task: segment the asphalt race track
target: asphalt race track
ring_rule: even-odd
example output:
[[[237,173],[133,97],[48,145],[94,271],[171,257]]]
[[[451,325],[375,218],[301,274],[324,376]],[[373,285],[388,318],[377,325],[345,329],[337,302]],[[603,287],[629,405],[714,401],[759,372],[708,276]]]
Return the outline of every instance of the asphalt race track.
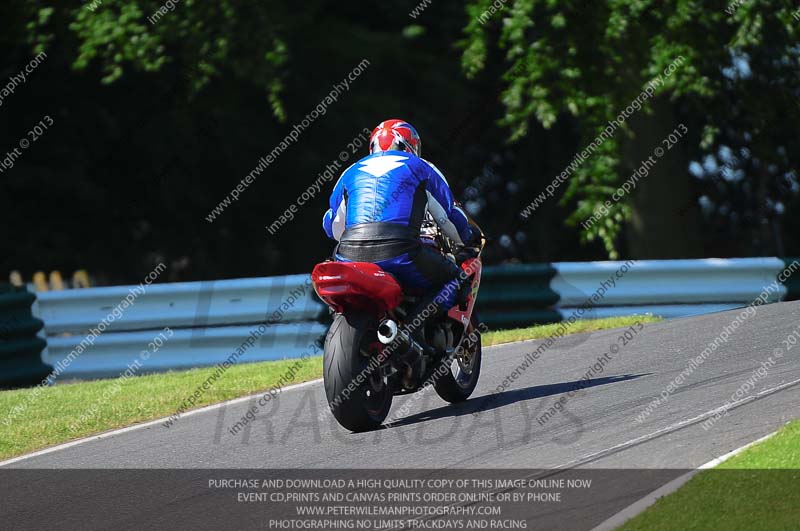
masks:
[[[523,528],[573,531],[591,529],[662,486],[705,463],[772,432],[800,414],[800,346],[790,349],[786,338],[800,326],[800,302],[766,305],[732,325],[741,310],[561,338],[523,370],[521,362],[543,342],[530,341],[486,349],[482,379],[473,399],[456,406],[444,404],[432,390],[397,399],[388,428],[356,435],[339,428],[328,411],[320,381],[288,389],[256,413],[255,420],[234,435],[229,431],[258,400],[258,396],[187,415],[168,428],[161,421],[67,445],[11,462],[0,474],[0,519],[16,529],[394,529],[445,529]],[[583,486],[557,487],[503,486],[502,481],[571,481]],[[316,518],[303,510],[334,511],[314,514],[370,514],[338,511],[375,511],[372,516]],[[270,487],[241,487],[236,481],[287,481]],[[488,519],[472,520],[467,511],[497,511]],[[456,495],[479,496],[498,496],[488,501],[457,500]],[[365,498],[331,502],[324,497],[338,494]],[[387,510],[402,510],[406,519],[386,520]],[[363,480],[364,484],[332,486],[324,481]],[[392,495],[420,495],[410,503],[386,497]],[[386,486],[382,481],[416,481],[420,483]],[[750,470],[728,479],[747,482]],[[466,488],[455,493],[453,486],[459,480]],[[717,347],[699,355],[713,341]]]
[[[229,431],[256,399],[181,418],[169,429],[160,423],[15,462],[12,468],[252,468],[547,468],[562,467],[691,469],[778,429],[783,423],[800,416],[800,345],[785,352],[785,340],[800,324],[800,302],[766,305],[748,318],[660,404],[640,422],[636,418],[742,311],[738,310],[646,325],[629,340],[620,339],[624,330],[611,330],[561,338],[490,402],[486,399],[541,341],[530,341],[484,349],[482,379],[471,400],[459,405],[446,405],[432,390],[396,399],[390,417],[406,406],[407,413],[387,428],[366,434],[352,434],[339,427],[328,412],[321,381],[287,391],[259,411],[255,421],[234,436]],[[741,389],[737,404],[707,430],[700,424]],[[614,344],[618,348],[582,390],[575,388],[577,383]],[[540,419],[566,392],[577,391],[547,420]],[[761,375],[753,372],[767,364]]]

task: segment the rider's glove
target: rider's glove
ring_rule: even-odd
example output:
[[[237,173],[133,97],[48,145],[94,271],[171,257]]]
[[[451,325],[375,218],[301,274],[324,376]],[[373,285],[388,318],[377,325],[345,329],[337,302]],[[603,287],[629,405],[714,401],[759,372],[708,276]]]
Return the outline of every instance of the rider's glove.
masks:
[[[456,260],[459,265],[465,261],[471,258],[476,258],[480,252],[478,248],[470,247],[463,247],[457,252],[455,256]]]
[[[465,243],[464,241],[464,246],[460,249],[456,255],[456,258],[459,264],[460,264],[467,259],[476,257],[480,254],[482,235],[480,231],[473,227],[472,228],[471,235]]]
[[[468,239],[464,243],[464,247],[475,248],[481,248],[481,243],[482,235],[479,229],[478,229],[473,226],[471,229],[471,233]]]
[[[473,229],[472,233],[469,239],[465,242],[463,247],[456,253],[456,259],[458,264],[462,264],[466,260],[470,258],[475,258],[479,256],[481,247],[481,236],[479,232]]]

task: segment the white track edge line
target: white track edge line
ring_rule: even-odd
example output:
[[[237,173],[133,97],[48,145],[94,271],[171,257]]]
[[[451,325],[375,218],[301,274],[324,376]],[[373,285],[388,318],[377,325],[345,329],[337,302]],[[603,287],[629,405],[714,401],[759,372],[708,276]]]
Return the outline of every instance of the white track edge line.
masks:
[[[19,456],[0,462],[0,468],[28,459],[62,450],[92,441],[103,439],[163,423],[172,417],[171,415],[121,428],[103,432],[78,439]],[[174,422],[178,422],[184,418],[223,407],[247,401],[264,394],[265,390],[249,395],[221,402],[184,412]],[[281,393],[323,382],[321,378],[313,380],[292,385],[282,388]]]
[[[780,429],[716,458],[677,478],[660,487],[644,497],[618,512],[591,530],[592,531],[613,531],[631,519],[640,514],[656,503],[659,499],[675,492],[701,471],[713,468],[751,447],[773,437]]]

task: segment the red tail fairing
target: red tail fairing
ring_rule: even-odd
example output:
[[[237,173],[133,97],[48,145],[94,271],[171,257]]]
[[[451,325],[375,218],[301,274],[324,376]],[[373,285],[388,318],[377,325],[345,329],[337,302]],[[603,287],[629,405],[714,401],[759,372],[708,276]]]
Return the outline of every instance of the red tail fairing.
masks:
[[[345,310],[365,311],[380,314],[397,307],[402,299],[402,290],[398,282],[390,275],[375,264],[366,262],[326,262],[317,265],[312,272],[312,280],[315,290],[321,299],[336,311],[341,313]]]

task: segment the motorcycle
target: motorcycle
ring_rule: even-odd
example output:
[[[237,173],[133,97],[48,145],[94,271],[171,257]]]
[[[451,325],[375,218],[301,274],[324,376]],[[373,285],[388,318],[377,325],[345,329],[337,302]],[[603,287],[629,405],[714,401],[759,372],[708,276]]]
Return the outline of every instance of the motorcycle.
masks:
[[[408,322],[409,314],[421,299],[421,295],[405,293],[395,278],[374,263],[327,261],[316,265],[312,273],[313,286],[321,299],[333,310],[333,321],[325,340],[323,363],[323,379],[328,404],[336,420],[345,428],[355,432],[371,430],[380,426],[388,415],[394,396],[412,393],[432,384],[438,395],[447,402],[456,403],[466,400],[476,387],[481,370],[481,350],[480,327],[474,309],[480,283],[482,265],[480,255],[486,241],[482,233],[477,256],[465,259],[460,266],[461,286],[455,306],[439,319],[414,335],[419,318]],[[428,215],[421,228],[422,244],[432,245],[455,262],[454,246]]]

